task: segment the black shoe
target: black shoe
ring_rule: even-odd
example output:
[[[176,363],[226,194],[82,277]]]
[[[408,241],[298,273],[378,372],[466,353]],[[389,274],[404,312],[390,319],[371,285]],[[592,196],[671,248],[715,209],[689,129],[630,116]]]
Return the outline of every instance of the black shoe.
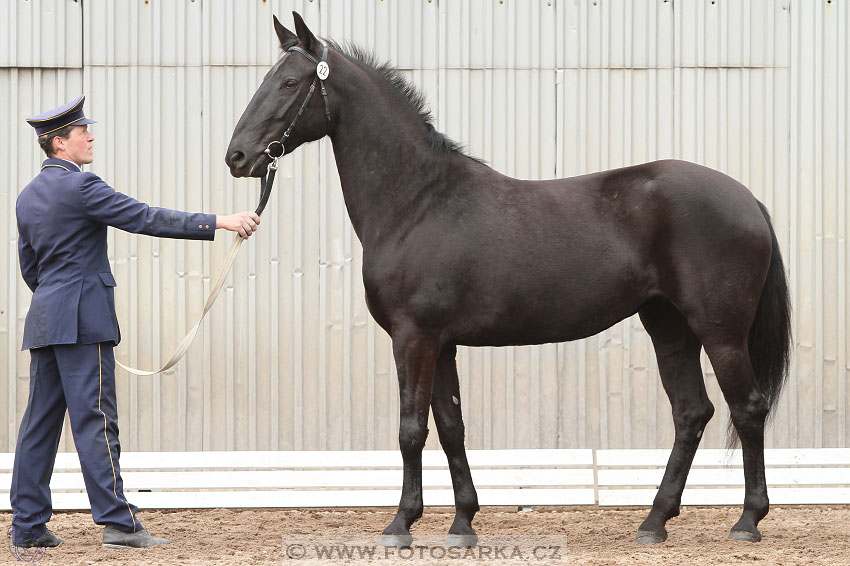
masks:
[[[65,542],[65,540],[53,534],[47,527],[42,525],[34,528],[30,531],[23,531],[14,535],[13,540],[14,546],[21,548],[44,547],[56,547]]]
[[[155,538],[143,529],[137,532],[129,533],[122,531],[111,526],[106,526],[103,533],[103,548],[115,549],[134,548],[143,548],[150,547],[162,544],[170,544],[170,540]]]

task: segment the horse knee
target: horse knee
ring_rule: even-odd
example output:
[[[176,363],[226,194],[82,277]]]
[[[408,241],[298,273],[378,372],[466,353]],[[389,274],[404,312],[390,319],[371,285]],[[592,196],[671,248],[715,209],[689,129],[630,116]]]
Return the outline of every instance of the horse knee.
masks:
[[[427,422],[422,422],[417,418],[402,418],[399,430],[399,444],[403,457],[420,454],[424,447],[428,433]]]

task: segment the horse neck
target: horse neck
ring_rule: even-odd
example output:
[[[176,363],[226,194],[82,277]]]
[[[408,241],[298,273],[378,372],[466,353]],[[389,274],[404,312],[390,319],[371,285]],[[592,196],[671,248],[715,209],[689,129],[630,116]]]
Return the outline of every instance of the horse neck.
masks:
[[[454,155],[433,150],[427,139],[427,127],[420,116],[390,86],[372,83],[368,85],[357,85],[345,94],[346,104],[331,136],[345,201],[352,224],[364,247],[387,233],[389,228],[403,222],[422,201],[428,198],[428,186],[433,186],[448,169]]]

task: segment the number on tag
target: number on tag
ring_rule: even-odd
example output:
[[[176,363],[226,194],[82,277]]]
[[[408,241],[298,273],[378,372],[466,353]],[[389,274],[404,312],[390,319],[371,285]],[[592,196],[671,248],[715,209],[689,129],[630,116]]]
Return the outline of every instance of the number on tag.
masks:
[[[317,66],[316,72],[320,80],[325,80],[329,75],[329,66],[326,61],[321,61]]]

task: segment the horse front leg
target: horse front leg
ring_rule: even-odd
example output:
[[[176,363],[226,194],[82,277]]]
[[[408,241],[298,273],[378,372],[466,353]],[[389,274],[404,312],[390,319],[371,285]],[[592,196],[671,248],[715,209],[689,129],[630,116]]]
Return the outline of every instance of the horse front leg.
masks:
[[[446,546],[468,547],[475,546],[478,538],[471,525],[473,517],[480,508],[467,460],[464,443],[465,432],[460,401],[459,382],[456,363],[456,347],[453,345],[444,347],[438,359],[431,404],[440,441],[447,458],[452,480],[455,500],[456,514],[446,542]]]
[[[423,513],[422,486],[422,452],[428,433],[427,422],[437,359],[440,349],[439,343],[416,329],[407,329],[393,334],[393,349],[399,381],[400,411],[399,444],[404,466],[402,493],[396,517],[384,531],[380,541],[381,546],[409,547],[413,541],[409,528]]]

